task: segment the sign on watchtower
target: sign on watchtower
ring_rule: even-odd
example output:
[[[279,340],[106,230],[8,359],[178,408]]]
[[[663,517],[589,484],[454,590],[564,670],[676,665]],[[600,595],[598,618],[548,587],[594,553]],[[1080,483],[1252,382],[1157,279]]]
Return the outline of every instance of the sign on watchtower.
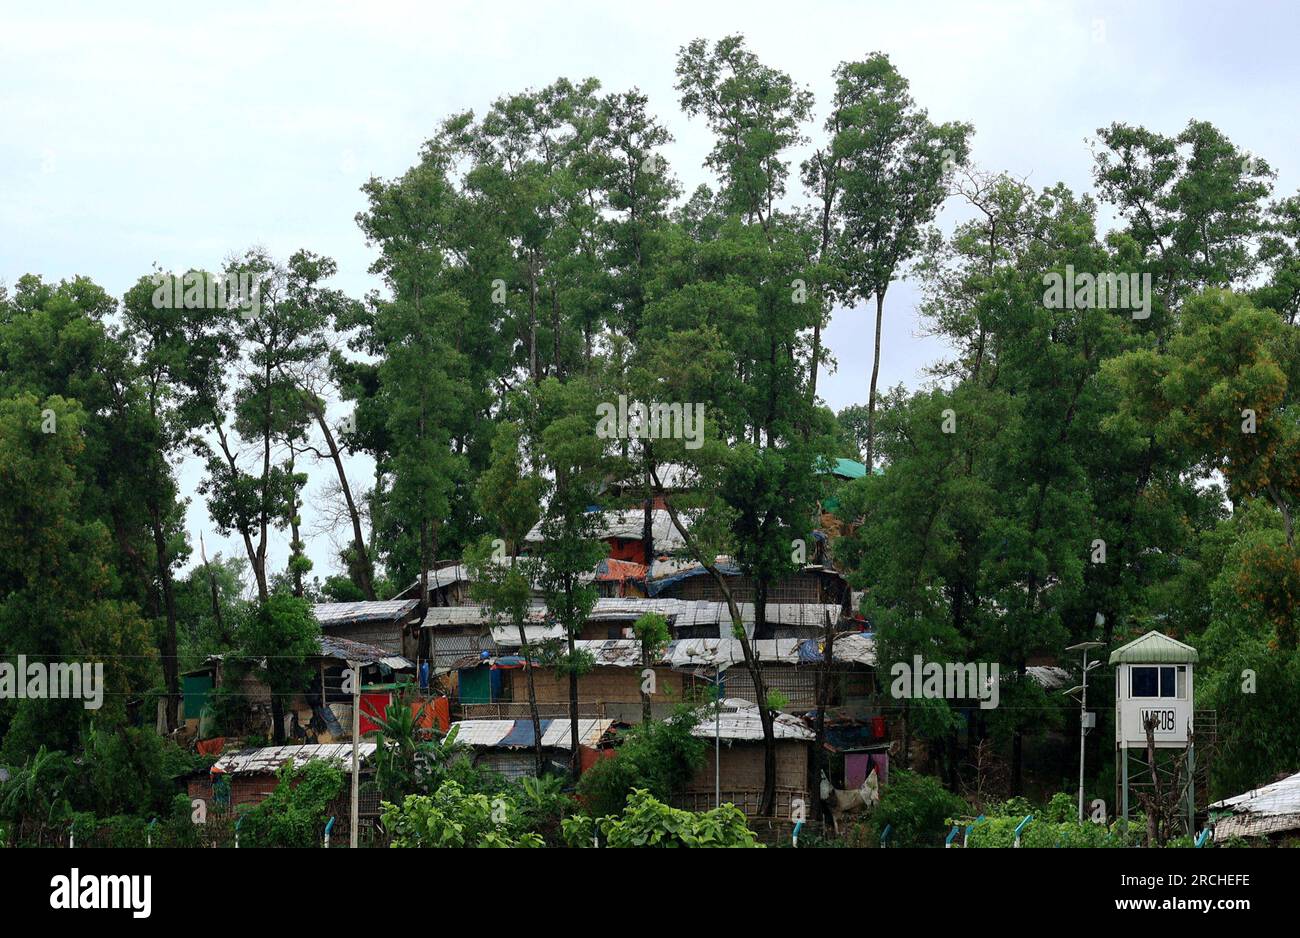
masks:
[[[1193,667],[1199,656],[1195,648],[1153,630],[1112,652],[1108,661],[1115,667],[1116,706],[1115,733],[1117,776],[1123,817],[1128,818],[1131,788],[1157,788],[1157,774],[1186,797],[1189,814],[1194,810],[1194,729],[1193,725],[1194,699]],[[1149,753],[1148,724],[1152,727],[1152,740],[1156,751],[1154,765]]]

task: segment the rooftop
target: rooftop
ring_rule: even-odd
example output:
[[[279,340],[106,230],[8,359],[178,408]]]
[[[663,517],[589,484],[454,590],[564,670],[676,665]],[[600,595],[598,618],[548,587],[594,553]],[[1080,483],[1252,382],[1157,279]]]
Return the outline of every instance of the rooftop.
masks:
[[[1195,663],[1199,658],[1196,648],[1153,630],[1111,652],[1109,660],[1110,665],[1140,663],[1165,664]]]

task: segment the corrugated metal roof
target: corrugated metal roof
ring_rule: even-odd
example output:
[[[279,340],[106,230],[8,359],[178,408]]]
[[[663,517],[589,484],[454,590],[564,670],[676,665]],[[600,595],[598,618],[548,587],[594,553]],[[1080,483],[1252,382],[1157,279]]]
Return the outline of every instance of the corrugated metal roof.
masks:
[[[530,748],[534,745],[531,719],[519,720],[464,720],[451,725],[459,728],[455,742],[478,748],[504,748],[517,749]],[[542,735],[541,743],[544,748],[570,749],[571,729],[570,721],[565,718],[541,720]],[[615,722],[609,719],[579,719],[578,724],[578,736],[581,745],[594,747]]]
[[[394,670],[414,669],[415,664],[401,655],[394,655],[382,647],[336,636],[322,635],[318,637],[322,655],[355,662],[365,665],[377,663],[382,664]]]
[[[1199,659],[1196,648],[1153,630],[1111,652],[1109,664],[1149,663],[1162,664],[1194,663]]]
[[[1290,830],[1300,829],[1300,772],[1284,779],[1210,805],[1210,811],[1232,811],[1231,816],[1214,821],[1214,834],[1216,841],[1235,836],[1260,836]]]
[[[664,490],[669,491],[694,488],[698,482],[698,474],[694,468],[678,463],[664,463],[655,466],[655,474]],[[645,480],[642,469],[634,468],[629,476],[622,479],[610,479],[604,488],[615,486],[625,489],[632,489],[634,495],[644,492]]]
[[[630,622],[649,612],[658,613],[668,618],[674,629],[715,625],[730,629],[731,618],[727,603],[702,600],[624,598],[599,598],[587,618],[591,622],[624,620]],[[768,622],[777,625],[823,626],[828,615],[832,623],[840,621],[842,609],[835,604],[789,603],[768,603],[766,609]],[[424,627],[447,627],[473,625],[505,625],[513,632],[513,624],[503,623],[485,606],[430,607],[424,621]],[[752,634],[755,618],[755,603],[739,603],[738,608],[748,632]],[[528,622],[539,625],[545,624],[548,617],[547,606],[535,603],[528,612]]]
[[[322,626],[331,625],[342,625],[351,623],[399,621],[409,615],[418,605],[418,600],[388,600],[345,603],[318,604],[312,607],[315,617]]]
[[[744,664],[743,646],[737,638],[696,638],[675,640],[669,643],[655,665],[684,669],[700,667],[724,669]],[[767,664],[793,665],[821,660],[816,640],[790,639],[751,640],[751,648],[757,660]],[[606,639],[602,640],[575,640],[575,649],[590,653],[596,666],[633,668],[642,666],[640,642],[635,639]],[[858,633],[848,633],[837,636],[834,646],[834,661],[841,663],[875,665],[875,645],[871,636]],[[518,647],[517,633],[510,641],[500,641],[515,631],[513,626],[493,630],[494,638],[503,647]],[[563,630],[556,626],[543,637],[563,638]],[[529,642],[541,641],[541,633],[529,633]]]
[[[224,755],[212,766],[212,772],[232,775],[255,774],[271,774],[290,761],[302,765],[313,760],[323,760],[339,766],[346,772],[350,772],[353,744],[349,743],[293,745],[242,750]],[[358,744],[359,757],[363,760],[375,753],[376,742],[363,742]]]
[[[720,702],[721,710],[716,719],[712,706],[699,709],[700,721],[692,730],[692,736],[713,738],[716,731],[719,738],[735,741],[754,741],[763,739],[761,715],[756,705],[743,699],[727,698]],[[816,735],[798,718],[789,714],[777,713],[774,718],[774,738],[779,739],[812,741]]]
[[[1052,690],[1065,687],[1070,679],[1070,674],[1066,669],[1055,666],[1030,666],[1026,668],[1026,675],[1046,690]]]
[[[593,531],[593,537],[600,539],[639,540],[643,537],[644,521],[644,509],[601,511]],[[669,512],[665,509],[651,509],[651,534],[655,552],[660,552],[677,550],[685,547],[685,542],[673,524]],[[525,542],[539,543],[543,540],[541,523],[540,522],[526,535]],[[683,522],[688,525],[689,512],[681,512]]]
[[[400,655],[396,655],[381,646],[356,641],[332,635],[321,634],[317,638],[320,656],[357,662],[363,665],[378,663],[384,664],[394,670],[414,669],[414,663]],[[204,663],[209,665],[222,662],[227,658],[240,656],[223,653],[207,655]],[[261,658],[256,660],[260,667],[266,667],[266,658]]]
[[[566,634],[564,627],[557,625],[542,625],[530,624],[524,626],[525,640],[530,644],[536,644],[545,641],[550,641],[564,638]],[[493,643],[499,649],[515,649],[520,647],[519,630],[517,625],[499,625],[491,627],[491,638]]]

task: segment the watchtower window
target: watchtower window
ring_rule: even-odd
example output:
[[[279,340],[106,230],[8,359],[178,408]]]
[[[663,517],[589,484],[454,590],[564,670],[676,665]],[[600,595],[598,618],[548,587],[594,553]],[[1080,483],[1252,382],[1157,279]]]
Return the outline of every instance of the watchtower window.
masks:
[[[1130,698],[1184,698],[1186,694],[1186,669],[1182,666],[1133,666],[1131,670]]]

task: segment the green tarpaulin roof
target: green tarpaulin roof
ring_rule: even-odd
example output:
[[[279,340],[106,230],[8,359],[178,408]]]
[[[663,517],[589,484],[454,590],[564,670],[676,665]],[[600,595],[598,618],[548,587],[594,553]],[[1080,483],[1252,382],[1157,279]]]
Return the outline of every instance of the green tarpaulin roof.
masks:
[[[863,463],[847,458],[836,458],[833,462],[829,461],[822,463],[821,467],[816,470],[819,472],[849,479],[856,479],[866,477],[866,468]],[[883,470],[878,466],[874,474],[883,474]]]
[[[859,462],[844,458],[838,458],[831,473],[838,476],[843,476],[852,479],[861,478],[866,475],[866,470],[865,465]]]
[[[1192,663],[1198,660],[1198,651],[1193,647],[1153,630],[1115,650],[1110,656],[1109,664],[1145,663],[1172,664]]]

